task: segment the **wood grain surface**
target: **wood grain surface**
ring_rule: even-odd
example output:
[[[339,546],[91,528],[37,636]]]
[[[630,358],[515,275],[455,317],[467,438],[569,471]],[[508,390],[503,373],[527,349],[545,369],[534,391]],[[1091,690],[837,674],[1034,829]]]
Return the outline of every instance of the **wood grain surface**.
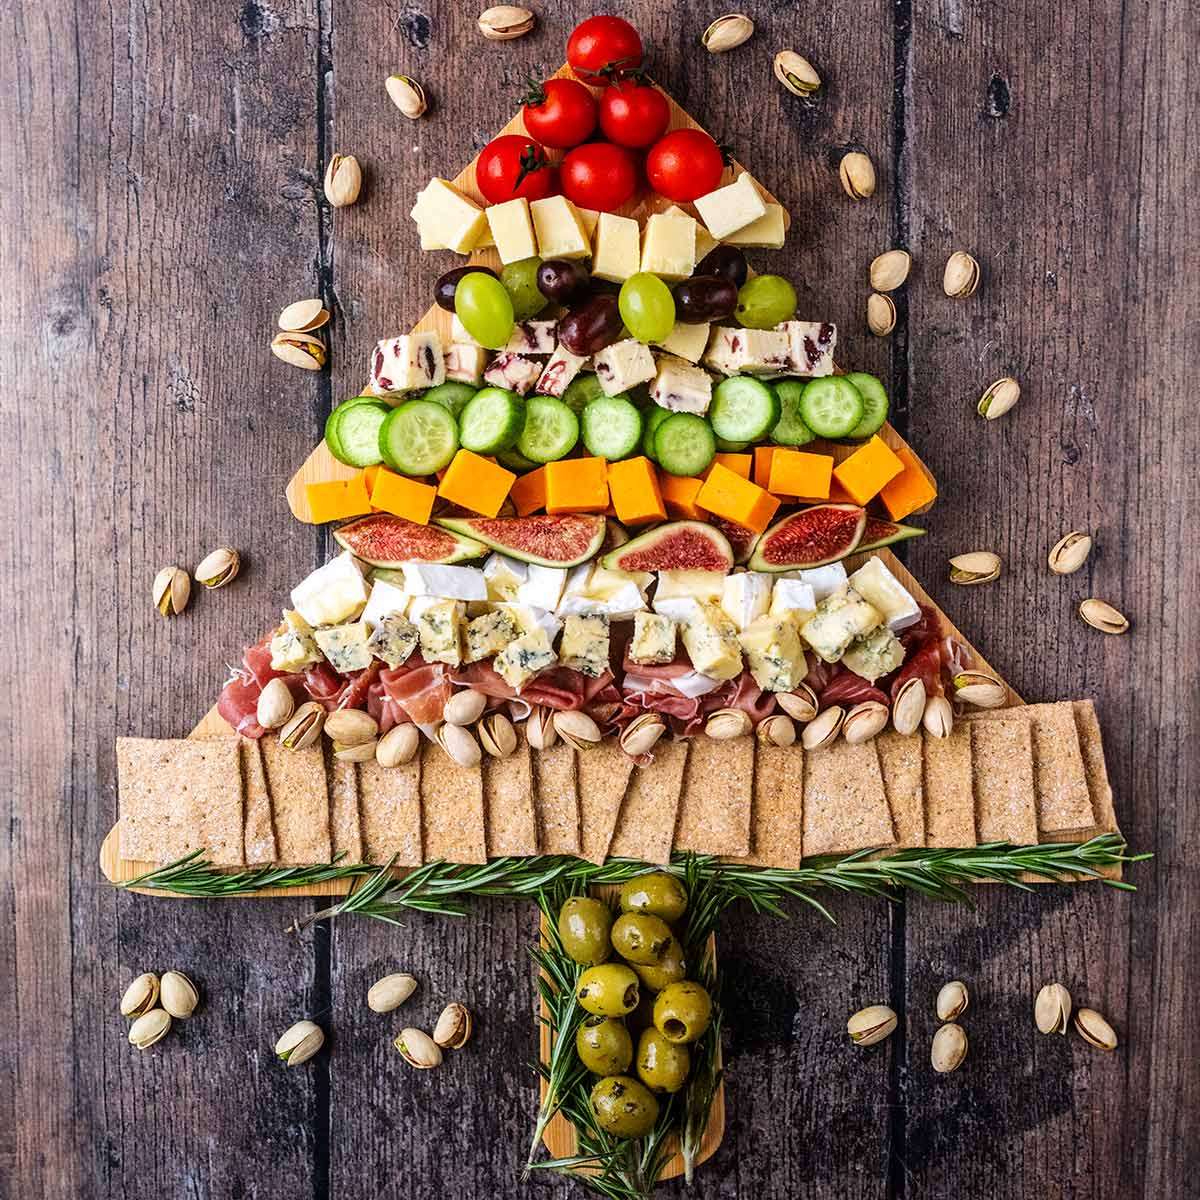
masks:
[[[419,315],[449,255],[422,256],[406,213],[419,186],[472,156],[508,116],[525,73],[561,63],[565,34],[592,6],[539,0],[536,33],[514,44],[485,44],[473,27],[478,4],[257,0],[222,6],[14,1],[0,10],[6,185],[0,192],[4,457],[0,640],[10,674],[3,731],[0,962],[0,1195],[132,1197],[569,1196],[578,1189],[543,1179],[518,1184],[535,1102],[531,907],[485,903],[468,922],[413,916],[402,930],[350,921],[297,941],[281,932],[302,899],[198,906],[117,894],[97,879],[96,849],[114,817],[113,740],[122,733],[175,736],[190,728],[287,586],[325,556],[324,534],[289,518],[282,488],[317,439],[333,399],[357,389],[370,343]],[[838,927],[802,909],[788,923],[733,912],[717,932],[730,987],[725,1143],[697,1177],[697,1197],[1173,1197],[1194,1194],[1200,1162],[1200,1034],[1192,1011],[1200,970],[1196,539],[1183,524],[1200,499],[1193,394],[1200,371],[1197,10],[1185,0],[1126,6],[1114,0],[863,0],[850,6],[743,4],[759,27],[750,43],[723,57],[704,54],[696,38],[721,5],[640,0],[622,7],[653,47],[655,75],[791,209],[793,225],[781,256],[806,311],[837,321],[847,364],[882,374],[896,399],[894,422],[931,466],[944,491],[907,563],[1024,697],[1096,696],[1124,831],[1156,860],[1129,873],[1140,891],[977,888],[975,909],[832,899]],[[137,971],[173,967],[192,973],[205,996],[198,1014],[145,1054],[129,1047],[116,1000]],[[148,601],[154,571],[225,543],[246,554],[242,578],[166,623]],[[1054,977],[1111,1019],[1122,1041],[1113,1055],[1034,1033],[1029,1002]],[[312,294],[333,306],[330,372],[288,369],[266,349],[280,306]],[[389,1044],[401,1024],[429,1025],[449,998],[473,1007],[477,1036],[439,1072],[409,1072]],[[927,1063],[936,987],[955,976],[971,986],[970,1055],[958,1074],[936,1078]],[[865,332],[866,263],[894,243],[915,255],[895,337],[879,342]],[[331,1046],[309,1066],[285,1073],[271,1056],[274,1037],[301,1015],[324,1024]],[[904,1014],[898,1036],[865,1052],[847,1044],[843,1021],[859,1005],[885,1000]],[[368,178],[358,206],[329,211],[318,182],[334,150],[358,154]],[[769,75],[773,52],[789,44],[815,62],[827,87],[808,103],[785,94]],[[1002,553],[1006,571],[995,585],[961,590],[944,582],[947,555],[981,547]],[[872,201],[849,202],[835,180],[839,155],[860,145],[875,156],[881,185]],[[1044,553],[1070,527],[1096,531],[1099,551],[1076,577],[1051,577]],[[423,982],[400,1016],[372,1015],[362,998],[386,970],[410,970]],[[942,263],[958,247],[979,257],[985,281],[974,299],[951,302],[940,291]],[[411,125],[390,106],[381,83],[394,70],[419,77],[433,98],[426,118]],[[1105,596],[1135,621],[1127,638],[1102,638],[1073,614],[1086,594]],[[1006,372],[1022,380],[1020,406],[987,426],[972,415],[981,388]]]

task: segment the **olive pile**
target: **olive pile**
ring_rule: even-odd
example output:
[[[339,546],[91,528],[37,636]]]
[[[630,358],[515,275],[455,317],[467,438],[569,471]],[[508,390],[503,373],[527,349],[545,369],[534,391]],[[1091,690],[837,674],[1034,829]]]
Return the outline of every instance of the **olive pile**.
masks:
[[[688,1045],[703,1036],[711,1023],[712,1002],[705,988],[686,979],[682,945],[672,928],[686,914],[688,894],[680,881],[668,873],[656,872],[627,881],[620,890],[620,914],[615,917],[607,902],[588,897],[572,897],[562,905],[557,926],[564,950],[585,969],[579,979],[577,996],[587,1014],[576,1035],[576,1048],[584,1067],[602,1077],[593,1087],[589,1101],[599,1127],[612,1135],[634,1138],[649,1134],[658,1119],[659,1105],[654,1093],[674,1093],[684,1086],[691,1066]],[[636,1053],[636,1079],[627,1073],[635,1060],[633,1040],[626,1018],[642,1018]],[[651,1006],[642,1002],[641,985],[656,995]],[[614,951],[623,962],[608,962]]]

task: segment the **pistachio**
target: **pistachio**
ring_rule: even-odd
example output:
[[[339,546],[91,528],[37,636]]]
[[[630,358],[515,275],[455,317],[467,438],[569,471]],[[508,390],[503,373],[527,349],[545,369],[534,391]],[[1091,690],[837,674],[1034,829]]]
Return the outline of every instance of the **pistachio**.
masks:
[[[385,82],[387,93],[397,108],[408,118],[414,120],[422,116],[427,108],[427,100],[424,90],[420,84],[410,77],[402,75],[390,75]]]
[[[953,711],[950,702],[943,696],[932,696],[926,703],[922,717],[922,724],[925,730],[930,736],[941,739],[949,736],[953,728]]]
[[[406,973],[393,973],[378,980],[369,988],[367,996],[367,1006],[376,1013],[385,1013],[393,1011],[411,997],[417,986],[417,979]]]
[[[1008,689],[999,679],[987,673],[978,671],[964,671],[954,676],[955,699],[978,708],[992,709],[1004,707],[1008,702]]]
[[[359,742],[348,744],[336,741],[333,742],[333,755],[339,761],[355,763],[369,762],[375,760],[378,744],[377,738],[364,742]]]
[[[407,723],[394,727],[381,737],[375,745],[375,757],[380,766],[390,768],[408,763],[414,758],[420,743],[420,733],[415,725]]]
[[[122,994],[120,1005],[120,1011],[123,1016],[135,1018],[140,1017],[155,1007],[160,993],[160,982],[157,974],[146,972],[133,979]]]
[[[936,1004],[936,1013],[938,1018],[943,1021],[954,1021],[966,1011],[969,1005],[969,994],[965,984],[957,980],[944,984],[937,995]]]
[[[140,1050],[147,1049],[163,1038],[170,1029],[172,1018],[163,1008],[151,1008],[132,1023],[128,1031],[128,1041]]]
[[[503,713],[494,712],[487,715],[478,725],[478,735],[483,750],[492,757],[504,759],[513,754],[517,746],[517,736],[513,725]]]
[[[897,1015],[890,1007],[883,1005],[875,1005],[864,1008],[853,1014],[847,1022],[847,1031],[853,1043],[860,1046],[873,1045],[887,1038],[897,1027]]]
[[[1020,387],[1016,380],[1010,377],[1003,377],[990,385],[984,392],[977,404],[977,413],[989,420],[998,418],[1015,406],[1020,396]]]
[[[1065,1033],[1069,1023],[1072,1007],[1072,999],[1067,989],[1059,983],[1052,983],[1044,986],[1039,991],[1035,1000],[1034,1011],[1035,1023],[1042,1034]]]
[[[327,358],[326,348],[321,340],[307,333],[295,332],[277,334],[271,341],[271,350],[276,356],[290,365],[309,370],[319,370],[324,366]]]
[[[601,731],[595,721],[587,714],[579,710],[555,712],[553,718],[553,725],[559,736],[577,751],[583,751],[600,742],[602,737]]]
[[[620,747],[631,757],[636,758],[648,753],[666,732],[666,725],[658,715],[653,713],[644,713],[633,721],[622,733],[619,739]]]
[[[279,738],[282,745],[292,750],[300,750],[309,747],[319,739],[325,719],[325,710],[318,702],[310,701],[301,705],[287,721],[280,727]]]
[[[1077,531],[1072,531],[1059,540],[1050,551],[1048,557],[1049,570],[1058,575],[1068,575],[1077,571],[1083,566],[1091,552],[1093,541],[1089,534]]]
[[[1117,635],[1127,632],[1130,626],[1129,620],[1111,604],[1096,598],[1088,598],[1081,603],[1078,610],[1081,617],[1088,625],[1106,634]]]
[[[967,1036],[960,1024],[948,1023],[941,1026],[934,1035],[931,1050],[931,1064],[937,1073],[949,1073],[955,1071],[965,1059],[968,1047]]]
[[[853,706],[846,714],[842,723],[842,733],[848,743],[859,744],[872,739],[886,727],[890,714],[888,706],[880,701],[868,700]]]
[[[478,767],[482,757],[480,746],[470,732],[465,727],[444,723],[437,728],[436,740],[448,756],[461,767]]]
[[[171,565],[160,570],[154,579],[152,593],[155,606],[164,617],[168,617],[180,614],[187,606],[190,595],[190,578],[187,572],[177,566]]]
[[[463,726],[471,725],[481,717],[487,705],[487,697],[481,692],[465,687],[454,693],[446,703],[443,712],[443,720],[451,724]]]
[[[195,580],[206,588],[211,590],[219,588],[229,583],[238,575],[240,568],[240,554],[233,548],[221,548],[211,552],[196,567],[194,573]]]
[[[725,708],[714,711],[705,724],[705,733],[711,738],[718,740],[729,740],[741,737],[750,733],[753,723],[748,713],[743,710],[735,708]]]
[[[805,726],[800,737],[804,749],[810,751],[829,746],[835,741],[840,731],[845,714],[845,710],[841,706],[833,705],[822,712]]]
[[[439,1066],[443,1060],[442,1050],[427,1033],[415,1028],[404,1028],[394,1041],[394,1046],[408,1064],[418,1069],[430,1069]]]
[[[890,297],[878,292],[874,292],[868,297],[867,306],[867,321],[870,332],[878,337],[888,336],[894,329],[896,322],[896,306]]]
[[[277,1041],[274,1048],[275,1053],[283,1062],[286,1067],[298,1066],[308,1061],[318,1053],[324,1043],[325,1037],[323,1030],[311,1020],[301,1020],[289,1028]]]
[[[498,5],[486,9],[478,19],[478,26],[484,37],[496,41],[512,40],[523,36],[533,29],[535,21],[533,13],[528,9],[511,5]]]
[[[957,555],[949,559],[950,571],[949,578],[952,583],[963,585],[972,585],[992,582],[1000,576],[1001,560],[995,553],[979,551]]]
[[[554,745],[558,737],[553,720],[553,712],[542,706],[533,706],[527,719],[526,726],[527,741],[532,749],[547,749]]]
[[[276,729],[284,725],[293,714],[295,705],[292,693],[283,679],[277,677],[270,680],[263,688],[258,698],[256,710],[256,721],[265,729]]]
[[[330,320],[330,313],[324,308],[323,303],[318,297],[296,301],[286,306],[279,315],[277,321],[279,329],[288,332],[310,332],[325,325]]]
[[[336,153],[330,159],[324,178],[324,192],[327,200],[334,207],[342,207],[352,205],[358,199],[362,184],[362,173],[360,165],[355,156]]]
[[[950,255],[945,266],[943,280],[943,290],[947,296],[955,298],[965,298],[971,296],[977,289],[981,275],[979,263],[972,255],[964,251],[956,251]]]
[[[172,1017],[183,1020],[191,1017],[199,1003],[199,992],[195,984],[185,973],[173,970],[165,973],[161,981],[161,1005]]]
[[[1119,1043],[1116,1032],[1103,1016],[1098,1012],[1089,1008],[1080,1008],[1076,1013],[1074,1019],[1075,1028],[1085,1042],[1097,1049],[1108,1051],[1114,1051]]]
[[[725,15],[714,20],[704,32],[701,38],[702,45],[712,53],[722,53],[738,47],[747,41],[754,33],[754,23],[748,16],[739,13]]]
[[[926,705],[926,692],[923,681],[915,677],[906,682],[895,696],[892,707],[892,720],[896,731],[905,736],[913,735],[920,726]]]
[[[756,735],[760,743],[780,747],[786,747],[794,744],[797,736],[795,725],[789,716],[782,714],[774,714],[760,721],[756,729]]]
[[[846,194],[853,199],[869,198],[875,193],[877,184],[875,167],[869,155],[861,151],[851,151],[843,156],[839,164],[839,179]]]
[[[333,741],[342,746],[352,746],[374,741],[378,735],[378,722],[366,711],[354,709],[338,709],[329,713],[324,722],[324,732]]]
[[[821,78],[808,60],[792,50],[784,50],[776,54],[773,63],[773,71],[778,81],[791,93],[803,97],[811,96],[821,85]]]
[[[435,1025],[432,1038],[436,1045],[444,1049],[460,1049],[469,1039],[474,1028],[469,1010],[460,1003],[452,1002],[444,1008]]]
[[[795,720],[804,723],[811,721],[818,713],[818,700],[811,687],[801,682],[792,692],[776,694],[776,702],[784,712]]]
[[[882,253],[873,260],[869,269],[869,278],[871,286],[878,292],[890,292],[902,285],[908,277],[911,266],[911,257],[908,252],[900,249],[894,249]]]

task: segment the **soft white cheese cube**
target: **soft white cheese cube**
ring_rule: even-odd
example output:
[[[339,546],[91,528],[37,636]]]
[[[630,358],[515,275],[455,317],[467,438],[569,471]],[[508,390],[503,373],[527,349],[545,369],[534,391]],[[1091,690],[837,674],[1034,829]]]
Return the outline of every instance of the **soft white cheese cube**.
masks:
[[[777,330],[786,334],[788,341],[789,372],[806,377],[828,376],[833,373],[837,334],[836,326],[827,322],[809,322],[793,320],[778,325]]]
[[[700,607],[700,602],[693,597],[685,596],[656,597],[651,602],[652,609],[657,613],[669,617],[681,626],[697,617]]]
[[[628,583],[633,582],[644,596],[647,590],[655,581],[654,573],[645,571],[630,571],[606,568],[598,564],[593,569],[587,583],[586,589],[589,594],[602,598],[607,598]]]
[[[484,577],[488,600],[497,603],[516,601],[517,589],[528,580],[528,564],[493,551],[485,561],[482,570]]]
[[[543,258],[581,258],[589,256],[591,252],[590,240],[574,206],[564,196],[551,196],[531,202],[530,212],[538,244],[538,255]]]
[[[479,346],[481,345],[469,332],[456,313],[452,316],[451,327],[451,343]]]
[[[505,611],[509,612],[519,629],[524,633],[542,631],[552,644],[562,628],[562,623],[553,613],[537,607],[521,604],[504,604],[499,606]]]
[[[629,644],[629,656],[633,662],[643,664],[668,664],[674,659],[676,650],[676,624],[670,617],[662,614],[640,611],[634,615],[633,634]]]
[[[561,397],[568,386],[588,361],[588,357],[575,355],[559,344],[547,363],[537,381],[535,391],[540,394]]]
[[[608,213],[600,213],[596,227],[592,269],[593,276],[614,282],[623,282],[639,270],[640,254],[640,230],[637,220]]]
[[[658,358],[656,375],[650,391],[651,399],[661,407],[676,412],[687,412],[703,416],[707,412],[712,396],[712,378],[707,372],[680,358],[665,355]]]
[[[777,578],[773,587],[769,612],[772,617],[787,617],[799,625],[807,621],[816,610],[817,600],[812,586],[798,579],[786,578]]]
[[[370,666],[373,656],[369,646],[370,632],[365,621],[360,621],[316,629],[314,637],[322,653],[333,669],[342,674],[363,670]]]
[[[594,357],[594,366],[601,388],[605,394],[611,396],[626,392],[637,385],[655,379],[656,367],[653,355],[646,345],[635,339],[630,338],[615,343],[599,351]]]
[[[697,264],[707,256],[709,252],[719,244],[708,232],[704,225],[697,221],[683,209],[676,204],[663,211],[668,215],[684,217],[692,221],[695,228],[695,257]]]
[[[693,665],[700,673],[715,679],[724,680],[736,677],[742,669],[742,656],[735,626],[717,605],[701,604],[695,617],[681,627],[681,638]]]
[[[405,561],[402,565],[405,581],[404,590],[410,596],[435,596],[440,598],[467,601],[487,599],[487,588],[483,571],[479,568]]]
[[[537,256],[537,245],[527,199],[519,197],[512,200],[492,205],[485,210],[487,222],[498,254],[504,265]]]
[[[733,183],[698,198],[695,202],[695,206],[711,236],[719,241],[766,215],[766,206],[749,174],[742,174]]]
[[[692,570],[679,569],[659,571],[655,593],[656,611],[663,611],[657,608],[657,601],[673,598],[688,598],[702,603],[719,604],[723,595],[725,573],[720,571]]]
[[[445,363],[440,337],[435,331],[380,340],[373,353],[370,376],[370,390],[380,395],[400,395],[407,391],[435,386],[445,381]]]
[[[435,177],[418,196],[411,213],[420,230],[423,241],[427,239],[459,253],[467,253],[474,247],[487,223],[484,211],[474,202],[445,180]]]
[[[378,625],[383,618],[389,615],[403,615],[407,610],[411,598],[410,594],[394,584],[379,579],[373,583],[367,605],[360,618],[373,628]]]
[[[482,383],[483,372],[487,362],[487,351],[477,344],[464,344],[451,344],[443,355],[445,380],[467,383],[477,387]]]
[[[708,344],[710,327],[709,323],[693,324],[677,322],[668,336],[661,342],[655,344],[663,350],[693,364],[698,363]]]
[[[696,261],[696,223],[690,216],[656,212],[648,216],[643,233],[639,271],[654,273],[666,280],[680,280],[692,274]]]
[[[872,557],[849,577],[849,585],[870,604],[880,611],[888,628],[896,633],[917,623],[921,616],[920,605],[878,557]]]
[[[541,366],[536,360],[505,351],[498,353],[483,373],[484,382],[492,386],[507,389],[524,396],[533,386],[541,374]]]
[[[291,591],[292,608],[311,626],[332,625],[349,621],[360,615],[368,600],[367,584],[353,556],[347,551],[311,573]]]
[[[517,600],[521,604],[553,612],[557,607],[562,597],[568,574],[566,569],[528,563],[528,573],[526,582],[517,588]]]
[[[777,204],[767,203],[764,215],[723,238],[726,244],[742,247],[750,247],[780,249],[784,244],[786,232],[783,207]]]
[[[590,592],[563,596],[555,612],[560,616],[598,614],[604,614],[613,620],[631,619],[636,612],[645,608],[645,600],[636,583],[630,581],[602,596]]]
[[[788,577],[795,577],[812,588],[815,600],[817,604],[846,586],[848,579],[844,565],[840,561],[823,566],[801,570],[793,576],[791,572]]]
[[[526,355],[549,355],[554,351],[557,340],[557,320],[529,320],[517,322],[510,337],[503,350],[510,353]]]
[[[721,602],[721,608],[741,632],[759,618],[766,615],[771,598],[772,580],[766,573],[746,571],[732,574],[725,577]]]

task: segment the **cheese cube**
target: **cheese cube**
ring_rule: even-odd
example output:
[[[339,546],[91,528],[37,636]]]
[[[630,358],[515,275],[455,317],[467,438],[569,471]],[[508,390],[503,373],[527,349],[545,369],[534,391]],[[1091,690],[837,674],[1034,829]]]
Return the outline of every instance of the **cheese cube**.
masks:
[[[640,265],[641,271],[655,274],[666,280],[680,280],[692,274],[696,261],[696,224],[689,216],[664,213],[649,215],[643,232]]]
[[[713,604],[700,604],[694,616],[683,625],[681,635],[684,646],[696,670],[711,678],[725,680],[735,678],[742,670],[742,656],[735,626],[718,606]]]
[[[746,331],[739,327],[711,326],[709,340],[701,358],[705,365],[726,375],[737,374],[740,368],[745,344],[744,335]]]
[[[528,564],[526,582],[517,588],[517,599],[519,603],[549,611],[556,609],[562,597],[568,574],[566,569],[546,566],[538,564]]]
[[[437,490],[439,496],[451,503],[488,517],[497,517],[517,477],[514,473],[487,458],[465,449],[459,449],[442,476]]]
[[[588,357],[575,355],[560,344],[556,348],[537,380],[535,391],[540,394],[561,397],[570,383],[588,362]]]
[[[719,451],[714,454],[713,463],[719,463],[744,479],[750,479],[751,475],[752,456],[748,453]]]
[[[654,520],[666,520],[667,513],[654,465],[645,457],[637,456],[608,464],[608,485],[611,501],[618,519],[626,525],[635,525]]]
[[[444,354],[444,371],[445,379],[470,384],[477,387],[481,385],[483,373],[487,360],[487,351],[478,344],[450,344]]]
[[[601,597],[589,593],[564,597],[557,608],[557,614],[564,617],[571,615],[605,614],[610,620],[629,620],[637,612],[645,608],[645,599],[635,584],[628,583],[607,596]]]
[[[920,464],[913,452],[905,446],[897,447],[894,452],[903,464],[903,470],[883,487],[879,496],[893,521],[899,521],[930,504],[937,496],[936,487]]]
[[[547,513],[584,512],[603,512],[609,507],[609,495],[606,460],[595,456],[561,460],[545,464],[545,505]]]
[[[594,357],[594,366],[601,388],[606,395],[613,396],[627,391],[639,384],[655,379],[656,367],[653,355],[646,345],[636,339],[630,338],[615,343],[599,351]]]
[[[797,579],[811,587],[817,604],[847,586],[848,578],[844,565],[838,561],[821,567],[802,569],[797,574],[788,576]]]
[[[381,660],[389,667],[397,667],[406,662],[418,645],[419,639],[417,628],[405,616],[398,614],[391,614],[383,617],[373,630],[367,646],[373,656]]]
[[[816,454],[778,447],[771,457],[768,488],[773,494],[813,499],[828,499],[834,462],[832,456]]]
[[[693,364],[698,363],[708,343],[710,327],[709,323],[693,324],[677,322],[664,340],[655,344],[663,350]]]
[[[451,343],[479,346],[481,345],[469,332],[456,313],[451,318]]]
[[[839,661],[845,651],[854,640],[878,626],[882,621],[881,613],[850,588],[845,588],[821,601],[814,614],[800,629],[801,636],[825,662],[832,663]]]
[[[767,202],[764,215],[728,235],[723,239],[726,244],[742,247],[754,247],[774,249],[780,249],[784,244],[786,232],[782,205]]]
[[[380,340],[377,344],[372,359],[369,387],[372,392],[385,396],[395,396],[414,389],[423,389],[439,385],[445,380],[445,364],[440,338],[436,332],[427,332]]]
[[[656,612],[665,611],[658,606],[661,601],[684,598],[699,603],[719,605],[723,595],[725,573],[720,571],[690,570],[679,569],[659,571],[653,606]]]
[[[521,196],[512,200],[493,205],[486,209],[486,219],[500,259],[504,265],[537,256],[537,246],[527,200]]]
[[[420,524],[428,524],[437,492],[436,488],[419,480],[398,474],[386,469],[378,469],[370,494],[370,502],[373,507]]]
[[[666,214],[684,217],[692,221],[695,228],[695,257],[698,265],[719,243],[709,233],[706,228],[683,209],[677,205],[673,205],[664,210]]]
[[[373,583],[368,602],[360,618],[373,628],[379,624],[384,617],[391,615],[405,615],[411,599],[410,594],[394,584],[383,580],[378,580]]]
[[[702,360],[706,365],[727,375],[742,373],[769,374],[790,370],[790,345],[788,335],[777,330],[761,330],[714,326]]]
[[[719,241],[766,215],[766,206],[750,176],[744,173],[732,183],[698,198],[694,204],[710,235]]]
[[[712,396],[712,379],[707,372],[680,358],[665,355],[658,358],[657,371],[650,393],[652,400],[661,407],[676,412],[687,412],[703,416],[707,412]]]
[[[272,638],[270,645],[272,670],[287,672],[297,672],[320,661],[322,655],[314,637],[311,625],[297,612],[284,609],[282,629]]]
[[[833,475],[852,498],[856,504],[863,505],[876,496],[885,485],[903,471],[904,464],[878,435],[873,435],[870,440],[834,468]]]
[[[885,626],[880,627],[853,641],[842,657],[841,662],[849,669],[872,683],[903,665],[905,654],[904,648],[891,630]]]
[[[462,643],[461,630],[466,608],[462,601],[453,599],[437,599],[422,609],[415,619],[421,653],[427,662],[443,662],[454,667],[460,665],[462,658]]]
[[[333,625],[353,620],[361,613],[368,600],[368,592],[365,580],[353,556],[347,551],[311,573],[290,592],[293,608],[310,626]]]
[[[634,615],[633,635],[629,644],[629,657],[633,662],[643,664],[665,664],[673,661],[676,651],[676,627],[673,619],[665,615],[642,611]]]
[[[435,596],[443,599],[464,600],[485,600],[487,596],[486,582],[482,570],[478,568],[418,562],[404,562],[402,566],[405,581],[404,590],[409,596]]]
[[[488,222],[482,208],[447,181],[435,177],[418,196],[411,213],[420,230],[423,243],[426,239],[459,253],[468,253],[474,246]]]
[[[576,215],[589,241],[594,241],[595,234],[601,213],[595,209],[581,207],[576,205],[572,205]]]
[[[696,499],[698,505],[709,512],[759,533],[765,531],[781,502],[765,490],[715,461],[710,468]]]
[[[517,322],[510,337],[503,350],[508,353],[528,355],[549,355],[554,351],[557,341],[557,320],[529,320]]]
[[[888,628],[895,632],[899,632],[917,623],[921,616],[920,605],[879,558],[872,557],[849,577],[849,585],[880,612]]]
[[[771,598],[772,580],[769,575],[759,572],[744,571],[731,574],[725,577],[721,602],[721,608],[739,630],[744,630],[759,618],[766,615]]]
[[[794,690],[807,673],[808,667],[795,623],[785,618],[761,616],[741,633],[740,642],[753,678],[764,691],[787,692]]]
[[[523,396],[534,386],[541,373],[542,367],[536,360],[516,354],[503,351],[498,353],[485,370],[483,376],[484,382],[489,385],[506,389]]]
[[[610,629],[608,616],[603,613],[570,614],[565,617],[561,643],[559,649],[559,658],[562,665],[575,669],[592,678],[597,678],[609,670]]]
[[[518,691],[538,672],[553,665],[557,660],[549,638],[543,630],[539,629],[520,636],[506,646],[494,660],[493,667],[505,682]]]
[[[592,270],[592,276],[615,282],[623,282],[639,270],[640,252],[639,248],[640,234],[637,220],[605,212],[600,214],[596,228]]]
[[[509,497],[515,508],[518,516],[525,516],[544,508],[546,503],[546,472],[544,467],[538,467],[519,476],[510,488]]]
[[[608,598],[631,582],[635,584],[644,598],[645,592],[655,581],[655,573],[647,571],[630,571],[606,568],[598,564],[593,567],[585,588],[589,594],[602,598]]]
[[[365,620],[318,629],[314,632],[314,638],[322,653],[333,669],[342,674],[365,669],[370,666],[373,657],[369,647],[370,631]]]
[[[789,578],[777,578],[773,587],[769,612],[772,617],[786,617],[798,626],[804,624],[815,612],[817,602],[812,586],[800,580]]]
[[[484,613],[470,621],[467,625],[465,636],[464,660],[469,663],[483,660],[499,653],[518,636],[517,627],[510,614],[501,609]]]
[[[668,515],[675,519],[707,520],[706,514],[696,503],[696,498],[703,484],[702,480],[695,477],[677,476],[659,472],[659,486]]]
[[[827,322],[810,322],[791,320],[777,326],[777,331],[784,333],[788,339],[789,373],[807,377],[827,376],[833,373],[837,333],[836,326]]]
[[[537,254],[543,258],[582,258],[591,254],[590,240],[574,207],[564,196],[550,196],[532,202],[529,207],[538,245]]]
[[[562,622],[552,613],[536,607],[518,604],[505,604],[500,607],[510,615],[520,634],[543,632],[552,644],[562,628]]]
[[[517,589],[528,580],[528,564],[494,552],[486,559],[482,569],[489,601],[497,603],[516,601]]]
[[[331,480],[305,484],[305,494],[312,524],[320,524],[370,512],[372,505],[367,489],[364,484],[364,477],[361,473],[348,480]]]

